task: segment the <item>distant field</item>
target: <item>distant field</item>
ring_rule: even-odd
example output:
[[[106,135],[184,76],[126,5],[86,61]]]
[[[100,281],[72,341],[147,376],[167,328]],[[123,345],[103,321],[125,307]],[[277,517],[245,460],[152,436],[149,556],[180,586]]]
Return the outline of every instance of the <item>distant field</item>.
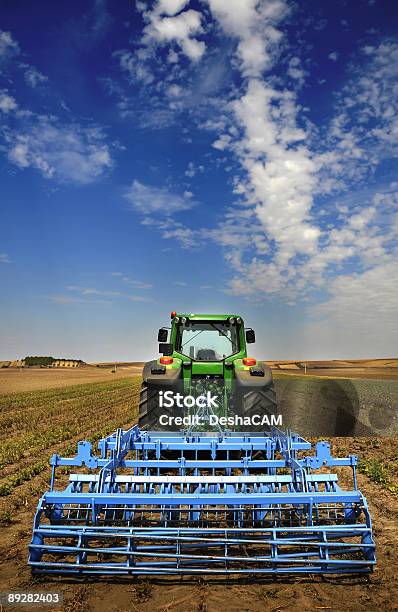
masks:
[[[112,372],[112,367],[84,367],[69,369],[58,369],[14,368],[0,369],[0,395],[19,392],[63,387],[72,385],[118,380],[132,376],[141,375],[142,370],[142,366],[137,366],[132,365],[116,367],[116,372]]]
[[[275,372],[282,372],[288,375],[307,375],[337,378],[393,379],[398,380],[398,358],[391,358],[387,359],[374,359],[311,361],[266,361]]]
[[[0,368],[0,394],[56,388],[79,384],[112,380],[119,380],[127,377],[141,375],[144,362],[124,362],[116,363],[116,372],[112,372],[116,362],[105,362],[72,369],[64,368],[55,369],[25,368]],[[267,361],[273,370],[275,378],[292,377],[318,377],[356,379],[398,380],[398,359],[369,359],[367,360],[341,360],[319,361]],[[304,364],[307,364],[307,370],[305,374]]]

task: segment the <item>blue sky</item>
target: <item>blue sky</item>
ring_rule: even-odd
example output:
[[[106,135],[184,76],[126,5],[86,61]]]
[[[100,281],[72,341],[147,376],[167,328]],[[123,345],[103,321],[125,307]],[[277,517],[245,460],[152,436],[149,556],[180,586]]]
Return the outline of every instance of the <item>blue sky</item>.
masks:
[[[398,11],[395,1],[290,2],[286,0],[160,0],[153,2],[86,0],[82,2],[31,2],[3,1],[0,14],[0,267],[1,299],[0,359],[46,354],[94,360],[145,359],[156,353],[156,328],[167,323],[169,310],[240,313],[258,331],[255,355],[269,358],[396,357],[398,342],[397,192]]]

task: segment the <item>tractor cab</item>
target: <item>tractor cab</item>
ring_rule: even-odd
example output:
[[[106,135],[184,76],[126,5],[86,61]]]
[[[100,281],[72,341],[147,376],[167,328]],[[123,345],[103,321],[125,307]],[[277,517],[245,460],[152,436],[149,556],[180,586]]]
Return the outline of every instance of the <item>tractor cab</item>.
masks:
[[[236,359],[241,359],[247,356],[246,344],[255,342],[254,329],[245,329],[242,318],[237,315],[178,314],[174,310],[171,314],[171,320],[170,337],[168,328],[161,328],[158,332],[159,350],[163,355],[171,356],[177,359],[189,360],[193,362],[222,362],[227,360],[231,363]]]

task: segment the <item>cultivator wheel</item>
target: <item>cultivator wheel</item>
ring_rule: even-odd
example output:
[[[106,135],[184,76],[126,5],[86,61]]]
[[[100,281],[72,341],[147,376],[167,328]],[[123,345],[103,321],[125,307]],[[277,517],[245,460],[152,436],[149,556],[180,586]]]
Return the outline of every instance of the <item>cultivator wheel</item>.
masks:
[[[53,457],[51,488],[40,500],[34,521],[32,541],[29,547],[29,563],[34,573],[87,574],[97,575],[253,573],[363,573],[372,571],[375,561],[375,549],[368,506],[356,483],[356,457],[334,458],[326,442],[317,443],[315,455],[308,455],[311,445],[298,435],[274,430],[268,434],[225,434],[143,432],[136,426],[126,431],[119,430],[99,442],[100,456],[93,455],[89,442],[79,443],[77,456],[71,458]],[[353,472],[353,488],[347,492],[339,487],[337,475],[325,470],[329,466],[348,466]],[[65,490],[56,491],[57,469],[60,465],[84,468],[78,473],[71,473]]]

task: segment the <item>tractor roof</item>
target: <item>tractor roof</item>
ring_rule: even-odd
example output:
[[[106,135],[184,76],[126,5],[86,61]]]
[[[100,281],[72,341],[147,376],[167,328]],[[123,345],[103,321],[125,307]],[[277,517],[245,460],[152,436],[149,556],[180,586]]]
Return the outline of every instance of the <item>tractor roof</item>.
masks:
[[[243,318],[236,314],[210,314],[190,313],[177,313],[176,316],[181,317],[186,317],[192,320],[217,320],[215,321],[225,320],[231,317],[238,317]]]

